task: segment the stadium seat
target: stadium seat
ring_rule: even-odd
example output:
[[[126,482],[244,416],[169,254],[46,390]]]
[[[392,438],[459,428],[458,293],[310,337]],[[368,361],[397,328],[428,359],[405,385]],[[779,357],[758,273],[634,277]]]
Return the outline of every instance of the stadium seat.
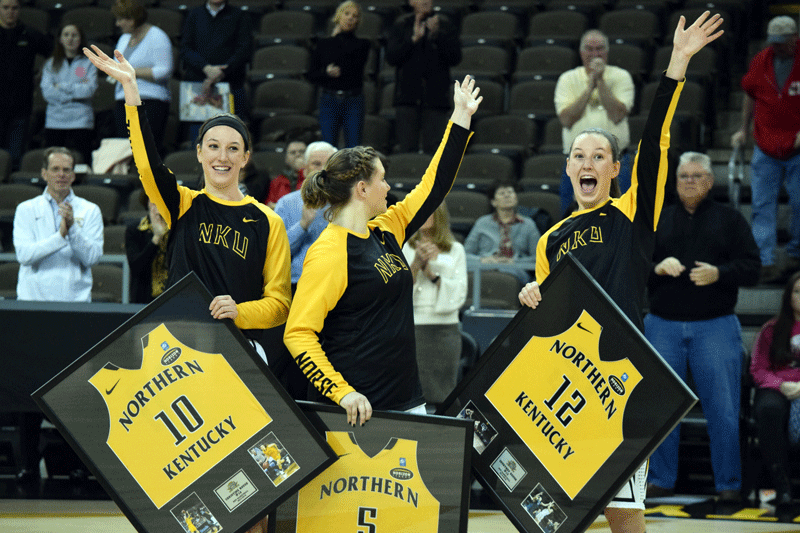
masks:
[[[463,46],[486,45],[502,46],[511,49],[515,48],[520,37],[519,32],[519,21],[518,17],[510,13],[499,11],[484,12],[471,13],[465,16],[462,21],[460,37]]]
[[[476,45],[478,46],[465,47],[462,51],[462,59],[460,63],[451,69],[451,76],[457,80],[462,80],[468,73],[479,81],[488,80],[501,84],[506,81],[510,68],[510,55],[507,49],[502,47],[489,45]]]
[[[260,83],[255,90],[252,102],[252,110],[251,114],[254,119],[259,119],[280,114],[302,114],[311,115],[315,108],[315,86],[305,80],[293,79],[275,79]]]
[[[531,80],[516,83],[511,86],[508,108],[508,113],[523,115],[544,125],[548,120],[556,115],[554,100],[556,81],[550,80]]]
[[[261,46],[283,44],[292,44],[308,47],[311,36],[315,34],[315,19],[313,14],[302,11],[286,10],[268,12],[261,17],[258,30],[255,37],[257,43]]]
[[[634,44],[623,43],[621,44],[609,44],[608,64],[624,69],[630,74],[637,88],[646,79],[650,58],[649,50]]]
[[[562,73],[575,67],[580,64],[578,53],[574,49],[559,45],[537,45],[522,49],[518,55],[512,79],[514,83],[532,80],[552,80],[557,81]]]
[[[490,153],[504,155],[513,159],[517,165],[530,154],[533,149],[536,140],[537,130],[536,124],[531,120],[521,115],[499,115],[480,119],[473,128],[475,133],[468,149],[470,153]]]
[[[65,12],[62,17],[61,24],[74,23],[80,27],[84,33],[87,41],[97,41],[108,42],[115,33],[115,18],[111,11],[105,8],[89,6],[75,8]]]
[[[599,28],[608,38],[610,43],[619,44],[631,44],[651,47],[660,40],[661,32],[660,24],[657,15],[649,11],[637,9],[617,9],[606,13],[601,16],[599,22]]]
[[[516,181],[515,168],[513,160],[505,155],[490,153],[467,153],[462,161],[455,184],[459,189],[472,189],[484,192],[491,186],[494,181],[499,179]]]
[[[266,143],[273,143],[277,142],[284,144],[290,139],[297,138],[309,132],[316,134],[319,130],[319,123],[317,119],[310,115],[288,114],[267,117],[261,122],[259,130],[259,142],[256,144],[259,149]]]
[[[364,123],[362,140],[362,144],[366,146],[371,146],[380,152],[387,155],[391,152],[393,139],[393,130],[391,122],[387,118],[376,115],[367,114],[364,118]],[[342,142],[341,146],[345,145]]]
[[[577,50],[582,35],[589,27],[589,19],[583,12],[560,10],[558,11],[546,11],[535,14],[531,17],[528,27],[528,31],[525,41],[526,46],[543,45],[559,45],[569,47]]]
[[[107,255],[120,254],[125,254],[125,239],[126,225],[122,224],[106,225],[103,232],[104,236],[103,254]]]
[[[0,299],[16,299],[16,291],[19,268],[19,263],[14,262],[0,264]]]
[[[460,233],[466,236],[469,232],[476,220],[482,216],[491,213],[491,208],[489,198],[484,194],[476,191],[458,190],[451,190],[444,200],[450,213],[451,227],[454,232]]]
[[[543,154],[550,154],[554,153],[561,154],[563,153],[563,127],[558,117],[553,117],[546,123],[541,144],[538,147],[538,153]]]
[[[565,165],[566,156],[557,152],[556,154],[542,154],[532,156],[525,160],[520,180],[520,185],[527,191],[543,190],[557,193],[559,191],[563,169]]]
[[[43,188],[32,185],[9,183],[0,183],[0,222],[12,222],[17,206],[22,202],[33,198],[42,194]]]
[[[183,24],[184,15],[180,11],[169,9],[151,7],[147,9],[148,21],[161,29],[169,36],[174,45],[179,45]],[[177,68],[177,63],[174,64]]]
[[[10,153],[6,150],[0,148],[0,184],[8,181],[10,177],[11,169],[11,157]]]
[[[76,196],[83,198],[95,204],[100,208],[104,225],[112,224],[116,222],[119,209],[119,193],[113,188],[100,185],[75,185],[72,187]]]
[[[277,78],[302,78],[308,71],[310,59],[310,53],[307,48],[296,45],[274,45],[257,49],[253,55],[251,68],[248,73],[248,78],[250,82],[256,83]]]
[[[518,202],[520,206],[524,206],[530,208],[540,208],[547,212],[551,219],[555,223],[561,219],[560,196],[552,192],[538,190],[540,191],[522,191],[517,193]]]
[[[19,15],[19,20],[27,26],[37,30],[42,33],[47,34],[51,32],[50,23],[50,15],[47,10],[28,6],[24,6],[20,8]]]
[[[518,297],[519,291],[522,289],[521,284],[517,276],[511,273],[494,270],[483,270],[481,273],[480,304],[480,308],[512,310],[516,310],[520,308],[520,303]],[[467,299],[465,303],[465,307],[472,307],[473,281],[474,275],[468,275],[468,286]]]
[[[92,302],[122,303],[122,284],[123,276],[121,267],[113,264],[105,264],[101,263],[93,266],[92,271],[93,284],[91,292]]]

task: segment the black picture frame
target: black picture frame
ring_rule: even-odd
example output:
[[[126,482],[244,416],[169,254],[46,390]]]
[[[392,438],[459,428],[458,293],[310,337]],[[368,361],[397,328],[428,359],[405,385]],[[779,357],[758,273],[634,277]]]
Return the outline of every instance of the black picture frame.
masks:
[[[301,401],[299,404],[317,430],[324,436],[327,431],[350,433],[367,458],[376,458],[381,453],[388,450],[388,444],[394,439],[416,441],[418,473],[430,493],[439,503],[439,517],[437,531],[441,533],[467,533],[470,485],[470,449],[472,441],[472,424],[468,421],[449,417],[417,415],[391,411],[374,411],[370,420],[363,426],[349,426],[345,411],[337,406]],[[297,529],[299,495],[294,494],[279,506],[270,517],[268,533],[285,533],[299,531],[318,530],[313,528]],[[327,515],[325,531],[333,533],[340,531],[356,531],[357,516],[351,523]],[[402,525],[387,528],[384,522],[376,531],[429,531],[413,522],[413,513],[407,510]],[[312,491],[315,499],[321,480],[311,480],[303,490]],[[378,477],[399,479],[403,482],[401,477],[378,468]],[[362,501],[348,492],[348,505],[363,505]],[[332,508],[342,501],[330,498]],[[340,488],[334,483],[330,491],[334,492]],[[371,490],[375,486],[357,486]],[[364,524],[363,531],[370,531],[369,526]],[[320,492],[321,497],[327,497],[327,493]]]
[[[540,286],[542,298],[536,310],[524,307],[495,339],[470,372],[442,404],[437,414],[473,419],[476,430],[472,454],[473,473],[520,532],[569,533],[585,531],[697,401],[693,393],[660,356],[641,333],[577,260],[567,253]],[[579,459],[570,465],[571,451]],[[615,370],[604,375],[602,368]]]
[[[232,320],[215,320],[208,311],[212,296],[195,274],[191,272],[31,395],[139,533],[185,532],[187,515],[197,528],[235,533],[246,531],[337,458]],[[281,461],[293,468],[277,477],[265,462],[259,463],[261,446],[274,446],[291,459]],[[114,389],[121,393],[145,384],[123,409],[111,415]],[[158,458],[174,452],[176,459],[156,472]],[[104,387],[90,381],[116,376],[120,372],[121,379]],[[218,411],[231,415],[206,422],[202,413]],[[190,471],[192,483],[181,481],[179,491],[169,485]],[[142,419],[140,435],[129,437],[137,421]],[[142,379],[141,372],[159,370],[152,379]],[[164,445],[165,434],[170,433],[175,449]],[[188,362],[194,353],[194,366],[208,369],[195,372]],[[196,402],[206,406],[204,411],[193,406]],[[162,359],[152,357],[164,351]]]

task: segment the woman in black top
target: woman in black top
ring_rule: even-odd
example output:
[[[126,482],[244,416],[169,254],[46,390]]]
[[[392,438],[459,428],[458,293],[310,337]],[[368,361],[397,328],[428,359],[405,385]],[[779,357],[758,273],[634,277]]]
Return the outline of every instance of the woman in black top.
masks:
[[[309,80],[320,85],[319,120],[323,140],[337,147],[340,128],[344,130],[345,147],[353,147],[361,144],[365,110],[362,90],[364,69],[369,53],[370,41],[354,36],[361,17],[361,9],[357,3],[347,0],[339,5],[333,18],[334,28],[330,37],[318,41],[312,56]]]

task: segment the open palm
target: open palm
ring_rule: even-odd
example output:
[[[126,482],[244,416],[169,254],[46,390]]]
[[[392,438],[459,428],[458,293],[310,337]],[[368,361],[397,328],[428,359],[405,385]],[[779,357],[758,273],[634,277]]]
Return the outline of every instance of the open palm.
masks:
[[[117,81],[123,84],[135,80],[135,70],[125,58],[121,52],[117,50],[114,52],[116,60],[110,57],[96,46],[91,44],[91,50],[84,47],[84,53],[89,60],[100,70]]]
[[[709,18],[710,12],[706,11],[690,26],[684,30],[686,19],[682,15],[680,18],[674,34],[673,45],[675,51],[692,56],[709,43],[720,37],[725,32],[722,30],[715,32],[716,29],[722,24],[723,20],[719,14],[715,14]]]
[[[470,116],[476,112],[483,98],[479,93],[480,89],[475,86],[475,79],[468,74],[460,84],[456,81],[454,85],[454,103],[456,108],[464,108]]]

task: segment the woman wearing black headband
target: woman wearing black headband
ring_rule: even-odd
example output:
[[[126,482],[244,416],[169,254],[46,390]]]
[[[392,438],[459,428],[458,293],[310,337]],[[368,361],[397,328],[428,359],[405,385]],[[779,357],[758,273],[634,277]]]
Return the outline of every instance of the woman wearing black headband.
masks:
[[[203,168],[205,189],[197,191],[178,185],[175,176],[161,161],[146,117],[143,113],[134,69],[119,51],[115,51],[115,61],[93,45],[92,50],[84,49],[86,55],[98,69],[120,82],[125,96],[125,108],[134,159],[146,192],[170,228],[167,252],[169,268],[168,287],[193,270],[215,296],[209,309],[215,319],[231,318],[251,341],[256,341],[262,330],[285,323],[290,303],[290,254],[287,235],[282,220],[271,210],[251,197],[242,194],[238,186],[239,173],[249,160],[251,143],[247,128],[237,116],[225,114],[211,118],[202,125],[197,141],[197,157]],[[265,361],[267,357],[258,342],[253,345]]]

